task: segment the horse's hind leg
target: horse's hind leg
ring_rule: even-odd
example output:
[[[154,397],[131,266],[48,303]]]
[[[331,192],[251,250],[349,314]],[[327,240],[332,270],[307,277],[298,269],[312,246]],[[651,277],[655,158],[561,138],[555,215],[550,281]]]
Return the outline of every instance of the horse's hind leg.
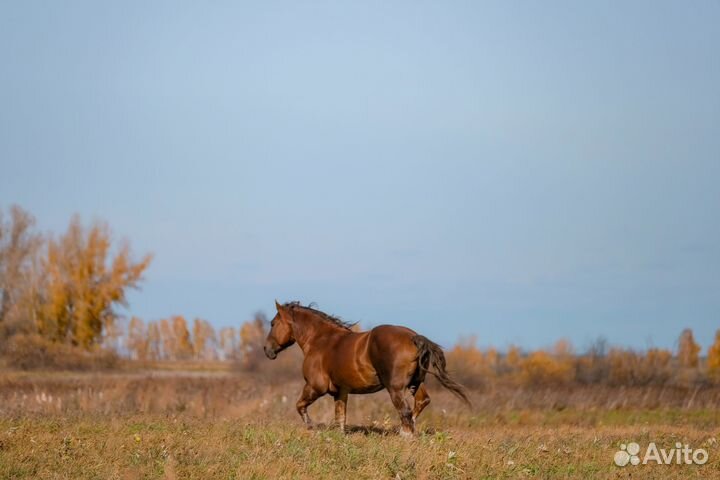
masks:
[[[417,360],[417,366],[413,375],[410,387],[414,397],[414,407],[412,413],[413,423],[430,402],[430,398],[425,388],[424,381],[426,374],[430,366],[430,360],[428,355],[422,355]]]
[[[348,392],[341,390],[335,396],[335,421],[339,426],[341,431],[345,432],[346,418],[346,409],[348,396]]]
[[[307,408],[316,400],[324,394],[318,392],[312,388],[309,384],[306,384],[303,389],[301,395],[296,404],[297,410],[304,422],[308,428],[312,428],[313,424],[307,412]]]
[[[401,436],[412,436],[414,433],[414,420],[411,405],[412,394],[407,388],[391,389],[389,388],[390,397],[401,418],[401,427],[399,432]]]
[[[430,402],[430,398],[425,388],[424,383],[420,383],[415,392],[414,397],[414,407],[412,413],[412,418],[414,424],[415,420]]]

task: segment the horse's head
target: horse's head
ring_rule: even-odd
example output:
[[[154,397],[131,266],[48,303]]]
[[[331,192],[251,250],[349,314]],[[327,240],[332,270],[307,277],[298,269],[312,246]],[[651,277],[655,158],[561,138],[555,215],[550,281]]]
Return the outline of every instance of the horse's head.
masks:
[[[277,312],[271,323],[271,328],[268,334],[264,347],[265,354],[270,359],[275,359],[278,353],[296,342],[293,333],[291,321],[291,314],[287,308],[281,305],[276,301],[276,306]]]

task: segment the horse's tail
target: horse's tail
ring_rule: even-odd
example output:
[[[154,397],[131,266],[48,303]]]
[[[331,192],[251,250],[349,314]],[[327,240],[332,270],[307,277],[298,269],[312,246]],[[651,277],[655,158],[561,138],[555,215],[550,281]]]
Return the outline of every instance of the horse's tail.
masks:
[[[443,387],[449,390],[460,399],[472,408],[472,404],[468,397],[466,389],[450,377],[446,368],[446,360],[441,347],[427,338],[421,335],[415,335],[412,340],[418,349],[418,367],[436,377]],[[435,372],[428,370],[431,363]]]

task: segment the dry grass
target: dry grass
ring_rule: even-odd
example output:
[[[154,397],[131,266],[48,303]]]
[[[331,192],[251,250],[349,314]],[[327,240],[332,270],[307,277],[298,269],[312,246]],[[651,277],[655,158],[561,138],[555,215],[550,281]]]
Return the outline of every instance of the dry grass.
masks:
[[[432,404],[420,418],[418,437],[409,441],[395,434],[397,418],[384,392],[366,396],[351,396],[349,410],[350,433],[344,435],[329,426],[312,431],[303,428],[293,406],[301,385],[298,381],[270,383],[259,375],[167,371],[102,374],[6,372],[0,376],[0,478],[179,478],[419,478],[667,478],[720,478],[720,449],[716,441],[720,395],[714,389],[615,389],[607,387],[521,389],[500,387],[472,393],[477,408],[472,412],[462,408],[454,398],[431,385]],[[653,465],[617,468],[611,460],[620,443],[629,441],[671,447],[678,441],[709,450],[709,462],[703,466]],[[329,424],[332,419],[332,402],[325,397],[310,408],[315,420]]]

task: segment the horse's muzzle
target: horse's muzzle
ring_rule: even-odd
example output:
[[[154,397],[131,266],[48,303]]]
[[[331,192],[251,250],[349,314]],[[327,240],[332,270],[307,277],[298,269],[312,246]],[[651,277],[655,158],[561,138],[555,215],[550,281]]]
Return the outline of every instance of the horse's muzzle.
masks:
[[[265,354],[268,358],[272,360],[276,359],[277,355],[277,353],[270,347],[266,346],[264,346],[264,350]]]

